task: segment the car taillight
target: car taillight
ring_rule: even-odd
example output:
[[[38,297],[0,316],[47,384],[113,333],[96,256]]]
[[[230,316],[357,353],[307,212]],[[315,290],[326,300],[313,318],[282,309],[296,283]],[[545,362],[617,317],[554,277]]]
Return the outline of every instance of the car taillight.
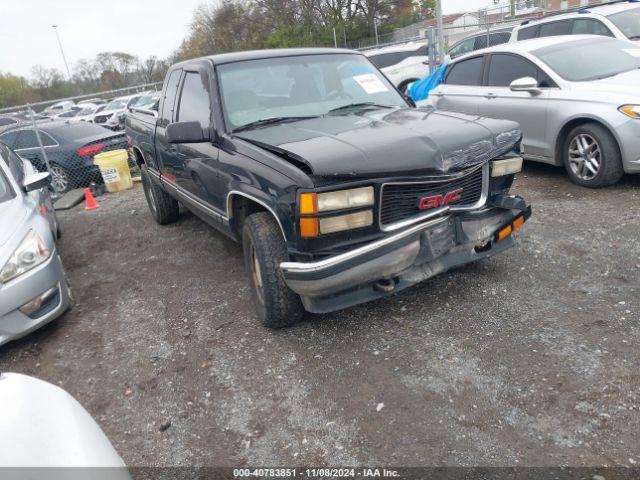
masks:
[[[81,156],[89,156],[94,155],[98,153],[103,149],[104,149],[105,145],[104,143],[97,143],[99,144],[94,144],[85,146],[78,149],[76,153]]]

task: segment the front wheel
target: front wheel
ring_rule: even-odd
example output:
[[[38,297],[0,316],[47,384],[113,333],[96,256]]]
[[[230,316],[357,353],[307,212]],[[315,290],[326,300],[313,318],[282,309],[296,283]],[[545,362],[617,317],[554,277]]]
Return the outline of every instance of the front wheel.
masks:
[[[264,326],[271,328],[281,328],[291,326],[300,321],[304,311],[300,297],[287,287],[279,265],[288,259],[286,247],[278,224],[270,214],[265,212],[258,212],[245,219],[242,233],[243,237],[243,247],[246,271],[249,278],[254,303],[260,320]]]
[[[587,187],[594,188],[612,185],[619,181],[623,174],[621,154],[616,141],[612,134],[604,127],[596,123],[586,123],[573,129],[566,138],[564,144],[564,163],[569,176],[574,183]]]

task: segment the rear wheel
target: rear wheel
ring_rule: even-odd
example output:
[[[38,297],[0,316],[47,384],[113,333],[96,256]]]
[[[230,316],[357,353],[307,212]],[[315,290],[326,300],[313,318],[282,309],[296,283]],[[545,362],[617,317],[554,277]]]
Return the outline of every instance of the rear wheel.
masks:
[[[150,179],[146,166],[142,164],[141,169],[141,175],[144,193],[149,207],[153,217],[159,225],[164,225],[176,222],[179,217],[179,205],[177,201],[169,195]]]
[[[571,179],[574,183],[587,187],[594,188],[612,185],[619,181],[623,174],[621,154],[616,141],[612,134],[604,127],[596,123],[586,123],[573,129],[566,138],[564,144],[564,165]]]
[[[71,189],[71,180],[69,175],[65,168],[57,164],[53,163],[50,165],[51,183],[51,188],[57,193],[61,194],[66,192]]]
[[[287,249],[278,225],[271,214],[264,212],[258,212],[245,219],[243,230],[243,247],[246,271],[249,278],[254,303],[260,320],[267,328],[281,328],[291,326],[300,321],[304,311],[301,300],[297,294],[288,288],[279,267],[280,263],[288,259]]]

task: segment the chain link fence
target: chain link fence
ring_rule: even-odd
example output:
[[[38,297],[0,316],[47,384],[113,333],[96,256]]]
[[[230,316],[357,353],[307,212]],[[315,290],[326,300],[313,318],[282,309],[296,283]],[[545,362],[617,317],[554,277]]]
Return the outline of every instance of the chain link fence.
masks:
[[[50,188],[53,196],[58,197],[73,189],[91,187],[101,191],[104,180],[99,168],[94,162],[94,157],[99,154],[116,150],[123,150],[127,152],[129,166],[133,176],[139,174],[135,159],[129,154],[129,145],[124,130],[124,121],[130,107],[142,101],[148,109],[158,100],[161,82],[128,88],[44,102],[32,105],[21,105],[0,111],[0,140],[21,157],[27,160],[40,172],[50,172],[52,180]],[[37,114],[34,108],[48,107]],[[90,99],[101,104],[89,103]]]

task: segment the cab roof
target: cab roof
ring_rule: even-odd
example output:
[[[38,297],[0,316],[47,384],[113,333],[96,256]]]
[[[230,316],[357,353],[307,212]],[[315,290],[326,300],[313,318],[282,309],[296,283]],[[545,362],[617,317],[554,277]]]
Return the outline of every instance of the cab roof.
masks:
[[[225,53],[202,57],[184,61],[173,65],[172,69],[176,67],[188,65],[208,60],[217,65],[245,61],[298,56],[313,55],[346,54],[362,54],[353,50],[334,48],[287,48],[285,49],[268,49]]]

